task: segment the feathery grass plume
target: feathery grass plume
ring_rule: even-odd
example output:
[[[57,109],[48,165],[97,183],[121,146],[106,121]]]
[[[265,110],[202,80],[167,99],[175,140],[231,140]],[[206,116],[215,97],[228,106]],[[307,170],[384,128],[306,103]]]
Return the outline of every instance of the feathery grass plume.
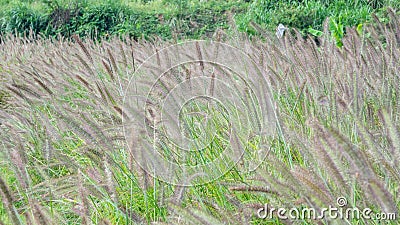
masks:
[[[115,79],[114,76],[113,72],[107,62],[106,63],[104,59],[103,58],[102,63],[111,79],[113,80]]]
[[[326,171],[334,180],[337,187],[335,187],[341,190],[341,194],[347,193],[351,189],[350,188],[343,175],[341,169],[339,169],[335,162],[332,158],[322,142],[318,137],[314,137],[315,145],[313,152],[315,152],[319,167]],[[317,135],[325,135],[321,133]]]
[[[28,213],[24,213],[25,220],[27,225],[36,225],[37,223],[34,217],[33,218],[33,213],[31,212],[26,212]],[[32,211],[31,209],[30,211]]]
[[[45,140],[45,146],[43,148],[43,153],[44,157],[47,161],[51,161],[50,160],[53,155],[52,152],[53,154],[53,148],[49,142],[49,140],[47,137]],[[46,136],[48,133],[46,129],[46,131]]]
[[[135,58],[133,48],[131,45],[131,52],[132,64],[133,72],[137,71],[136,70],[136,68],[135,61],[136,61]]]
[[[227,210],[221,207],[212,200],[208,199],[204,199],[203,202],[208,206],[209,206],[211,213],[216,216],[214,217],[222,218],[224,218],[220,220],[225,224],[233,224],[238,223],[245,224],[249,224],[250,219],[248,218],[244,218],[245,216],[243,210],[244,206],[240,205],[238,206],[239,210],[235,213],[228,212]],[[249,216],[252,216],[253,213],[249,213]]]
[[[133,210],[125,208],[126,207],[122,207],[118,209],[127,216],[126,217],[130,219],[131,220],[127,220],[129,224],[130,223],[137,224],[143,225],[141,224],[146,224],[145,220],[146,219],[141,216],[135,213]]]
[[[105,91],[104,86],[99,83],[101,82],[96,81],[95,82],[97,89],[98,93],[100,93],[101,98],[103,101],[102,103],[107,105],[109,103],[108,99],[109,100],[107,97],[107,93],[105,93]]]
[[[103,167],[106,178],[107,192],[108,192],[110,196],[112,201],[116,204],[118,204],[118,196],[115,187],[113,176],[113,174],[110,167],[109,160],[109,156],[105,155],[104,154],[103,161]]]
[[[139,182],[140,187],[147,192],[147,190],[151,188],[154,184],[152,180],[152,176],[149,171],[155,171],[156,169],[160,170],[165,168],[155,168],[155,166],[161,165],[163,164],[158,162],[161,160],[157,158],[156,159],[154,155],[149,155],[153,153],[150,153],[146,152],[141,149],[144,148],[150,149],[149,146],[145,146],[146,143],[137,142],[139,143],[138,148],[133,149],[140,152],[134,154],[138,157],[133,160],[138,161],[137,166],[137,171]],[[143,135],[144,131],[140,131],[140,135]],[[156,161],[155,163],[153,162]]]
[[[90,74],[94,77],[96,76],[94,72],[90,66],[86,62],[79,54],[75,54],[76,57],[89,73]]]
[[[356,122],[357,124],[357,129],[359,130],[360,136],[363,142],[367,146],[366,149],[373,164],[381,164],[386,170],[390,172],[391,176],[399,182],[400,182],[400,172],[398,167],[396,167],[390,154],[387,154],[387,150],[383,149],[375,139],[372,134],[368,130],[361,122],[357,120]]]
[[[35,221],[34,224],[46,225],[49,224],[55,224],[55,221],[53,221],[49,214],[45,210],[36,200],[30,200],[30,203],[31,209],[33,213],[33,220]]]
[[[191,81],[192,74],[192,70],[190,70],[187,66],[183,65],[182,66],[185,72],[185,79],[187,82],[191,82],[190,79]],[[190,85],[190,89],[191,87],[191,83],[189,83]]]
[[[108,47],[107,52],[110,59],[113,71],[117,76],[118,74],[119,69],[118,67],[114,57],[112,54],[110,49]]]
[[[384,38],[385,42],[385,43],[389,43],[388,37],[384,37],[383,35],[386,33],[386,29],[385,27],[380,20],[378,16],[374,13],[372,13],[371,16],[375,23],[373,24],[378,28],[377,30],[378,34],[379,32],[382,36],[380,37]]]
[[[265,40],[270,41],[270,37],[267,35],[267,31],[264,29],[258,24],[253,21],[250,21],[250,25],[262,36]],[[271,44],[270,42],[269,44]]]
[[[220,49],[220,45],[219,43],[221,42],[222,30],[219,29],[215,32],[216,36],[215,41],[217,44],[215,50],[214,49],[213,59],[216,60],[218,59],[219,49]]]
[[[127,158],[128,167],[129,171],[133,172],[135,160],[134,157],[136,153],[140,147],[138,142],[139,140],[138,134],[135,128],[130,128],[126,127],[127,131],[132,136],[128,138],[127,139],[128,143],[127,144],[128,156],[127,154],[128,160]]]
[[[128,120],[130,119],[126,113],[124,112],[122,108],[116,105],[113,106],[113,107],[116,112],[118,112],[118,113],[121,117],[122,118],[126,118],[124,119]]]
[[[280,196],[279,195],[279,192],[269,189],[271,188],[266,187],[248,186],[236,186],[234,187],[230,187],[229,190],[232,191],[252,192],[259,192],[271,194]]]
[[[7,85],[6,88],[12,92],[25,101],[29,104],[31,105],[32,104],[32,100],[23,94],[22,93],[19,89],[15,89],[10,86]]]
[[[5,206],[6,211],[9,215],[10,219],[15,225],[22,224],[22,223],[19,217],[18,213],[14,207],[14,201],[11,193],[5,181],[0,177],[0,193],[2,197],[2,201],[4,206]]]
[[[334,202],[334,198],[330,193],[330,192],[321,181],[319,183],[316,178],[317,176],[310,171],[307,170],[303,168],[296,166],[291,172],[296,179],[300,182],[311,192],[308,193],[313,193],[312,196],[309,195],[308,197],[313,197],[320,201],[322,203],[326,205],[330,205]]]
[[[210,96],[214,96],[215,80],[215,73],[214,71],[211,75],[211,81],[210,85],[209,94]]]
[[[374,179],[370,179],[367,184],[368,192],[366,192],[367,196],[369,195],[371,200],[372,200],[378,203],[382,212],[387,213],[395,213],[397,216],[399,212],[394,197],[382,183],[381,181]]]
[[[81,208],[81,209],[79,212],[80,218],[81,216],[81,224],[83,224],[88,225],[93,223],[91,223],[90,212],[91,212],[90,209],[91,208],[88,200],[88,192],[85,186],[84,187],[85,181],[83,177],[82,173],[79,168],[78,170],[78,191],[81,202],[80,204]]]
[[[93,59],[88,50],[84,44],[81,40],[78,35],[74,34],[73,36],[72,34],[72,38],[76,41],[87,57],[92,64],[93,64],[94,60],[93,62]]]
[[[13,84],[11,85],[19,90],[21,90],[37,98],[38,99],[42,98],[41,97],[41,95],[36,92],[37,91],[32,90],[28,87],[25,85],[21,85]]]
[[[127,60],[126,54],[124,48],[122,44],[124,42],[120,41],[119,40],[118,45],[120,52],[121,57],[122,55],[122,62],[125,68],[127,68],[128,65]]]
[[[183,208],[170,202],[169,207],[169,208],[177,214],[177,216],[181,217],[181,219],[185,221],[185,223],[201,224],[208,225],[212,225],[225,224],[222,222],[217,220],[217,219],[206,213],[198,210],[192,210]]]
[[[394,32],[396,40],[397,45],[399,48],[400,44],[400,20],[396,13],[394,9],[388,6],[387,11],[390,18],[390,21],[392,25],[394,28]]]
[[[33,78],[45,91],[51,95],[53,95],[53,92],[49,89],[50,88],[46,86],[48,85],[45,85],[42,81],[41,82],[38,78],[34,77]]]
[[[163,58],[162,56],[163,61],[163,65],[168,72],[168,74],[169,72],[172,79],[174,75],[174,77],[175,79],[179,80],[179,72],[175,70],[177,69],[174,66],[173,68],[172,61],[170,55],[169,49],[163,49]]]
[[[93,92],[93,89],[87,80],[86,80],[81,76],[77,74],[78,75],[75,75],[76,78],[85,85],[86,88],[91,92]]]
[[[259,178],[261,179],[262,183],[268,187],[275,192],[277,192],[281,198],[286,200],[296,198],[302,188],[296,180],[287,165],[285,165],[282,161],[272,154],[270,154],[267,161],[268,165],[272,170],[261,169],[256,171]],[[271,198],[281,203],[283,203],[277,198]]]
[[[363,163],[358,163],[354,162],[358,160],[357,157],[351,157],[355,155],[353,155],[353,148],[348,146],[342,146],[345,145],[351,145],[347,140],[343,142],[336,140],[336,136],[335,136],[330,133],[325,131],[322,127],[317,125],[319,127],[315,127],[319,130],[317,134],[322,134],[322,138],[320,140],[326,145],[326,149],[329,149],[329,153],[327,150],[327,153],[331,155],[332,159],[336,165],[339,171],[340,169],[341,173],[341,174],[345,174],[348,169],[343,162],[343,161],[339,156],[346,159],[349,165],[353,172],[354,173],[361,171],[363,170],[357,166],[360,164],[363,166]],[[367,177],[371,176],[369,172],[366,176]],[[340,135],[337,131],[335,135]],[[368,171],[363,171],[366,172]]]
[[[117,103],[116,99],[112,96],[115,96],[111,93],[109,88],[105,87],[105,84],[104,86],[104,90],[110,103],[112,104],[110,105],[116,105]],[[117,95],[116,97],[118,97]]]
[[[383,109],[379,111],[379,112],[383,120],[383,121],[387,128],[388,132],[388,137],[390,141],[391,148],[391,154],[395,169],[396,168],[400,168],[400,133],[396,127],[396,125],[390,118],[386,110]]]
[[[156,48],[156,52],[157,66],[160,67],[161,67],[161,59],[160,55],[159,50],[160,49]]]
[[[203,73],[204,73],[204,63],[201,49],[199,43],[196,41],[195,47],[196,46],[197,59],[199,62],[200,68]]]
[[[180,205],[184,199],[185,192],[186,192],[190,185],[191,185],[195,182],[192,182],[198,177],[206,176],[208,174],[200,173],[196,173],[191,175],[188,177],[184,177],[183,179],[185,180],[181,181],[180,182],[180,183],[175,185],[174,193],[170,201],[171,202],[176,205]]]
[[[55,109],[56,116],[57,115],[60,119],[61,121],[58,122],[63,122],[63,124],[71,129],[78,134],[85,138],[84,141],[91,145],[96,146],[96,138],[89,132],[84,129],[79,123],[79,122],[72,118],[67,116],[62,112],[58,109]]]
[[[334,140],[335,138],[336,146],[331,145],[332,149],[336,149],[339,150],[343,157],[347,160],[350,165],[354,170],[354,172],[361,172],[362,170],[362,175],[361,179],[368,179],[376,177],[377,175],[374,170],[370,161],[367,157],[364,151],[356,147],[354,147],[350,140],[337,130],[332,128],[328,130]]]
[[[21,157],[21,150],[24,149],[21,145],[22,144],[18,143],[18,147],[10,151],[12,152],[9,153],[10,157],[10,160],[14,166],[17,179],[23,190],[28,190],[29,180],[29,176],[26,172],[26,162],[23,162],[27,160],[25,159],[24,161],[24,157]]]
[[[102,128],[97,125],[92,119],[90,119],[89,115],[85,113],[82,113],[81,116],[82,120],[83,118],[82,122],[85,122],[84,127],[88,128],[86,130],[91,133],[96,140],[96,143],[102,145],[97,147],[102,147],[104,151],[112,151],[114,148],[114,146],[112,146],[112,143],[109,137],[103,132]]]
[[[186,188],[187,187],[183,186],[176,185],[174,191],[174,195],[170,201],[174,204],[179,205],[182,203],[184,196],[184,195]]]

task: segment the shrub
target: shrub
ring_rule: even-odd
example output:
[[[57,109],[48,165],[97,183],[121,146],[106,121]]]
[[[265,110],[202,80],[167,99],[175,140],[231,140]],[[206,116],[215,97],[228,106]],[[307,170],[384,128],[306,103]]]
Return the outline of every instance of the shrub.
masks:
[[[181,38],[197,38],[211,34],[218,28],[226,28],[227,22],[225,12],[232,9],[235,4],[234,2],[218,2],[212,1],[204,4],[196,3],[191,4],[187,1],[183,1],[175,2],[166,0],[165,5],[168,9],[161,9],[159,4],[157,9],[146,5],[128,5],[118,1],[104,1],[97,4],[91,5],[86,2],[77,2],[70,4],[62,4],[56,1],[45,1],[43,6],[46,10],[34,10],[26,4],[22,5],[12,6],[2,18],[3,23],[0,27],[0,32],[7,33],[16,30],[17,33],[21,33],[32,28],[35,34],[42,33],[48,36],[55,36],[59,34],[63,35],[67,37],[75,33],[81,36],[102,37],[115,34],[120,35],[126,34],[138,39],[142,37],[148,38],[155,35],[169,40],[173,36]],[[245,5],[240,4],[235,7],[242,7]]]
[[[109,1],[110,2],[100,4],[96,6],[83,8],[80,16],[75,20],[77,29],[76,32],[81,36],[85,36],[89,34],[94,34],[96,31],[101,36],[107,32],[110,32],[116,25],[121,23],[125,21],[127,9],[123,5]]]
[[[23,4],[18,5],[13,7],[8,11],[5,12],[1,21],[0,32],[7,33],[11,33],[15,32],[20,33],[25,33],[31,29],[34,33],[44,32],[47,28],[49,23],[48,17],[42,13],[27,6]]]
[[[148,38],[155,35],[164,39],[177,38],[201,38],[210,35],[219,28],[225,29],[236,26],[240,30],[252,35],[258,34],[249,23],[254,22],[273,32],[280,22],[288,27],[298,28],[304,36],[308,34],[317,35],[321,33],[323,21],[328,17],[344,28],[358,25],[369,21],[372,13],[377,13],[378,17],[384,20],[388,18],[384,12],[389,5],[395,8],[400,6],[398,1],[386,0],[333,1],[329,0],[320,1],[314,0],[300,1],[284,0],[226,1],[215,0],[211,1],[179,0],[139,1],[134,2],[101,0],[100,2],[84,1],[43,0],[40,2],[32,1],[16,4],[3,2],[4,11],[0,13],[0,33],[7,33],[12,32],[23,33],[30,29],[36,34],[41,33],[47,36],[56,36],[60,34],[67,37],[77,33],[81,36],[100,37],[109,37],[113,35],[129,35],[135,38]],[[232,14],[236,24],[229,24],[227,12]]]
[[[346,0],[332,1],[329,0],[321,1],[312,0],[308,1],[274,0],[255,0],[250,6],[245,18],[240,18],[241,29],[247,31],[249,22],[253,21],[265,27],[270,30],[274,30],[279,23],[281,23],[289,27],[297,28],[304,34],[310,33],[307,30],[322,30],[322,25],[326,18],[329,17],[333,20],[338,22],[342,27],[351,27],[369,21],[371,17],[371,13],[380,11],[376,7],[385,5],[372,1],[344,1]],[[389,1],[385,6],[393,6],[399,3]]]

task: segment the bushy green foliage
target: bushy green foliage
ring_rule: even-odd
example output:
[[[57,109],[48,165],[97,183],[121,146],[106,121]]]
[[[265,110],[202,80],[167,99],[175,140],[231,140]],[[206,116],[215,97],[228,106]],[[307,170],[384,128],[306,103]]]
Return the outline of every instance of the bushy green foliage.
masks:
[[[298,28],[303,34],[318,35],[324,21],[329,17],[340,26],[346,27],[359,25],[370,20],[372,12],[382,18],[386,18],[384,12],[386,7],[398,8],[400,3],[392,0],[364,0],[350,1],[344,0],[334,1],[326,0],[322,1],[312,0],[295,1],[291,0],[264,0],[244,1],[240,0],[222,1],[218,0],[210,1],[188,0],[161,0],[129,2],[125,1],[106,1],[94,2],[89,0],[80,1],[43,0],[38,2],[34,1],[20,1],[16,3],[4,1],[0,4],[4,10],[0,14],[1,21],[0,26],[0,33],[6,33],[13,32],[22,33],[32,29],[34,33],[41,33],[51,36],[59,34],[69,36],[74,33],[84,36],[101,37],[116,34],[127,34],[136,38],[147,37],[155,35],[168,39],[172,37],[189,38],[196,38],[208,35],[219,28],[228,28],[229,22],[226,13],[231,12],[240,31],[244,31],[250,34],[256,34],[255,30],[250,26],[250,22],[254,22],[271,31],[280,23],[288,27]]]
[[[28,30],[32,29],[36,33],[46,30],[49,21],[47,16],[25,5],[21,4],[12,8],[8,11],[6,11],[4,16],[1,20],[1,25],[0,27],[2,32],[15,32],[22,33]]]
[[[325,1],[309,0],[296,1],[290,0],[255,0],[250,4],[248,13],[245,16],[241,17],[240,28],[246,31],[251,28],[247,25],[251,20],[266,27],[270,30],[272,30],[280,23],[290,27],[298,28],[303,34],[315,34],[314,30],[322,30],[322,26],[327,17],[331,18],[331,21],[335,21],[339,26],[350,27],[369,21],[371,17],[371,13],[377,13],[385,7],[390,6],[394,8],[398,7],[399,3],[395,1],[371,1],[363,0],[353,1],[341,0],[337,1],[323,0]]]
[[[81,36],[101,37],[113,35],[127,34],[136,38],[155,36],[159,36],[165,39],[169,39],[173,37],[188,38],[196,38],[213,33],[218,28],[227,28],[227,21],[225,13],[238,3],[233,2],[215,1],[204,3],[184,1],[172,1],[152,2],[129,4],[119,1],[104,1],[94,4],[78,1],[71,4],[62,4],[55,1],[44,1],[41,6],[44,10],[33,10],[30,4],[22,3],[18,5],[11,5],[2,16],[2,22],[0,28],[0,33],[7,33],[14,32],[21,33],[26,32],[31,29],[35,34],[42,33],[48,36],[54,36],[60,34],[65,36],[69,36],[75,33]],[[239,6],[243,7],[242,3]]]

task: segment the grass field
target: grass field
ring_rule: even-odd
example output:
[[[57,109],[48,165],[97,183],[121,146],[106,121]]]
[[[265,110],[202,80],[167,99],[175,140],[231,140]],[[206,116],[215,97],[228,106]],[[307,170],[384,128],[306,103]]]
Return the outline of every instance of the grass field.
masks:
[[[164,40],[138,41],[116,37],[103,41],[83,40],[76,36],[70,39],[38,38],[34,40],[12,36],[3,36],[0,42],[1,109],[0,114],[1,141],[0,162],[0,224],[399,224],[400,195],[400,19],[390,7],[387,12],[391,21],[357,28],[347,28],[340,48],[330,34],[327,21],[320,37],[306,39],[295,29],[288,30],[281,39],[255,26],[264,36],[251,38],[238,32],[236,36],[218,31],[211,40],[173,43]],[[330,207],[339,208],[341,213],[321,218],[309,216],[290,217],[297,210],[312,209],[318,213]],[[266,204],[271,208],[283,208],[293,213],[284,218],[281,211],[276,210],[262,219]],[[367,215],[346,217],[346,210],[367,209]],[[377,216],[386,216],[386,220],[378,220]]]

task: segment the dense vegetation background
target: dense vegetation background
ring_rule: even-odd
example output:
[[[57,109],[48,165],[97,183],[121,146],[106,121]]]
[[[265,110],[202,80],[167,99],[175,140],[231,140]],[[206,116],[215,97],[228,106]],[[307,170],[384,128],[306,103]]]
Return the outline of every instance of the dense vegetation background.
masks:
[[[42,34],[46,36],[55,36],[59,34],[66,36],[77,34],[81,36],[106,37],[114,34],[121,35],[128,35],[135,38],[147,38],[156,35],[165,39],[176,38],[198,38],[212,35],[217,28],[227,29],[237,25],[238,31],[244,31],[252,35],[257,33],[250,23],[255,22],[268,30],[273,31],[279,23],[298,29],[305,35],[310,34],[316,36],[321,35],[322,25],[326,18],[330,17],[330,29],[336,36],[341,37],[346,26],[359,26],[371,20],[371,14],[375,13],[381,21],[387,21],[388,17],[385,10],[390,6],[395,9],[399,8],[399,1],[393,0],[294,0],[230,0],[226,1],[218,0],[209,1],[203,0],[135,0],[131,1],[121,0],[114,1],[106,0],[95,1],[91,0],[78,1],[54,0],[42,0],[38,1],[26,0],[16,1],[0,0],[0,33],[24,33],[31,29],[37,34]]]

